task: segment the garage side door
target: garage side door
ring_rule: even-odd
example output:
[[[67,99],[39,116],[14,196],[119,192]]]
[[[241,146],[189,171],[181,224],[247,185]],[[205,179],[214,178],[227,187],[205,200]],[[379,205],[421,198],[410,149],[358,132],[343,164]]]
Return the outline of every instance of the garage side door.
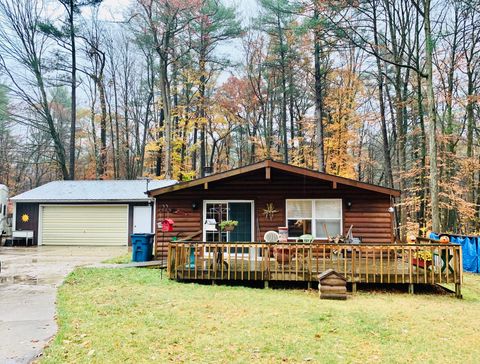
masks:
[[[127,245],[128,241],[128,206],[43,206],[42,209],[41,225],[42,245]]]

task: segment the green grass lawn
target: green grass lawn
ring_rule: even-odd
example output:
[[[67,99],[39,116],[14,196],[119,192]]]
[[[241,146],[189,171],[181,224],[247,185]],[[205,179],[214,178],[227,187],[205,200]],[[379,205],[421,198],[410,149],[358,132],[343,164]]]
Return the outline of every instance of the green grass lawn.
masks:
[[[466,275],[463,292],[465,300],[459,300],[449,295],[411,295],[400,293],[374,293],[360,292],[345,301],[320,301],[316,291],[272,289],[201,285],[180,283],[160,278],[160,271],[151,269],[79,269],[70,275],[58,292],[58,311],[59,333],[41,359],[41,363],[145,363],[149,362],[234,363],[320,362],[325,363],[363,362],[370,363],[457,363],[477,363],[480,357],[480,276]]]

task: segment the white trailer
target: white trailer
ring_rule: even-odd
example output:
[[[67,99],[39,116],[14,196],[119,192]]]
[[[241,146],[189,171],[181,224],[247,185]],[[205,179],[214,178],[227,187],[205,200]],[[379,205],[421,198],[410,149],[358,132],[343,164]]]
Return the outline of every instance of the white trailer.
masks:
[[[5,235],[10,231],[9,227],[7,223],[7,215],[8,193],[8,189],[6,185],[0,184],[0,236]]]

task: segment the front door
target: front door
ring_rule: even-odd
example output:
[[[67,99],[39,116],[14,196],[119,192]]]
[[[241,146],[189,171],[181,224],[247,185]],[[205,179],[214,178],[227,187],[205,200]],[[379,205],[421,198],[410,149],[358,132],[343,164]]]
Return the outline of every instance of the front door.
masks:
[[[229,214],[229,220],[234,220],[238,221],[238,224],[234,231],[230,232],[228,235],[228,242],[252,242],[252,202],[228,202]]]
[[[213,219],[217,222],[216,231],[207,230],[204,224],[204,241],[209,242],[253,242],[253,201],[205,201],[204,206],[204,221],[207,219]],[[220,222],[226,220],[234,220],[238,221],[238,224],[234,230],[230,232],[221,231],[218,225]],[[247,247],[243,252],[237,251],[237,253],[248,253]],[[231,253],[235,253],[235,249],[231,248]]]
[[[133,211],[133,233],[152,233],[152,214],[151,216],[152,208],[149,206],[134,206]]]

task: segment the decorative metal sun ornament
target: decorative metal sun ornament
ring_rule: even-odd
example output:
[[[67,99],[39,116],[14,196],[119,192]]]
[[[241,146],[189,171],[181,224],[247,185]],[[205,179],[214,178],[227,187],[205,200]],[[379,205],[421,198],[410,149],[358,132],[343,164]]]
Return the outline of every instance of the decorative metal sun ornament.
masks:
[[[25,223],[29,221],[29,215],[25,213],[25,215],[24,213],[21,217],[22,222],[26,222]]]
[[[266,218],[271,221],[276,213],[280,212],[274,208],[274,204],[272,203],[267,203],[265,209],[263,209],[263,212]]]

